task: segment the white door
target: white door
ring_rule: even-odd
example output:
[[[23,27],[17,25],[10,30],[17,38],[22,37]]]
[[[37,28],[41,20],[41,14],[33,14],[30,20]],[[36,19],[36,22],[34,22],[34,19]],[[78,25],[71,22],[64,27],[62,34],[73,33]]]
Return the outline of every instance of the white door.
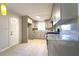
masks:
[[[19,22],[18,18],[14,17],[11,17],[9,20],[9,46],[12,46],[19,43]]]

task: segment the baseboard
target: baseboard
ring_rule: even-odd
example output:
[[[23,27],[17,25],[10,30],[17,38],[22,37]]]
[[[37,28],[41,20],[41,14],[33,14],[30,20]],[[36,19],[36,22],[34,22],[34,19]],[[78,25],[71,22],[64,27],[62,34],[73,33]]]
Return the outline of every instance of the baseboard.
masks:
[[[9,46],[0,50],[0,53],[16,45],[17,45],[16,43],[15,45]]]
[[[0,53],[12,47],[11,45],[10,47],[6,47],[6,48],[0,50]]]

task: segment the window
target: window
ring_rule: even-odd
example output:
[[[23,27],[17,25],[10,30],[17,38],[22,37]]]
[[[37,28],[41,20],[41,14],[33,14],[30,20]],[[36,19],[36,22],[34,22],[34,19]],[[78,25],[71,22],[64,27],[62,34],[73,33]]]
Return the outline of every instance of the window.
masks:
[[[38,22],[37,27],[39,32],[40,31],[45,31],[45,22]]]
[[[71,30],[71,25],[69,24],[65,25],[63,25],[61,26],[62,30]]]

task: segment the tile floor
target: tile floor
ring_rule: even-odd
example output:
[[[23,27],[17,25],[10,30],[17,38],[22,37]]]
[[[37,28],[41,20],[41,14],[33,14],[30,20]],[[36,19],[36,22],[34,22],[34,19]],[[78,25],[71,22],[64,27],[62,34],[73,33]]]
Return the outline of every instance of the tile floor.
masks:
[[[0,53],[0,56],[47,56],[48,54],[47,49],[46,40],[36,39],[32,39],[34,40],[29,40],[28,43],[25,43],[19,44],[10,48],[5,51]]]

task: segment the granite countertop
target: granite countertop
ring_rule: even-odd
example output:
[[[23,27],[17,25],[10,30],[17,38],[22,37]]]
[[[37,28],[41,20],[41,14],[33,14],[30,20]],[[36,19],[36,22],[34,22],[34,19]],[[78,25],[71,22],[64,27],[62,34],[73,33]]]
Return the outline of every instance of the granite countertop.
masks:
[[[73,41],[79,41],[78,36],[77,35],[73,35],[63,34],[64,35],[60,34],[48,34],[47,36],[47,40],[60,40]]]

